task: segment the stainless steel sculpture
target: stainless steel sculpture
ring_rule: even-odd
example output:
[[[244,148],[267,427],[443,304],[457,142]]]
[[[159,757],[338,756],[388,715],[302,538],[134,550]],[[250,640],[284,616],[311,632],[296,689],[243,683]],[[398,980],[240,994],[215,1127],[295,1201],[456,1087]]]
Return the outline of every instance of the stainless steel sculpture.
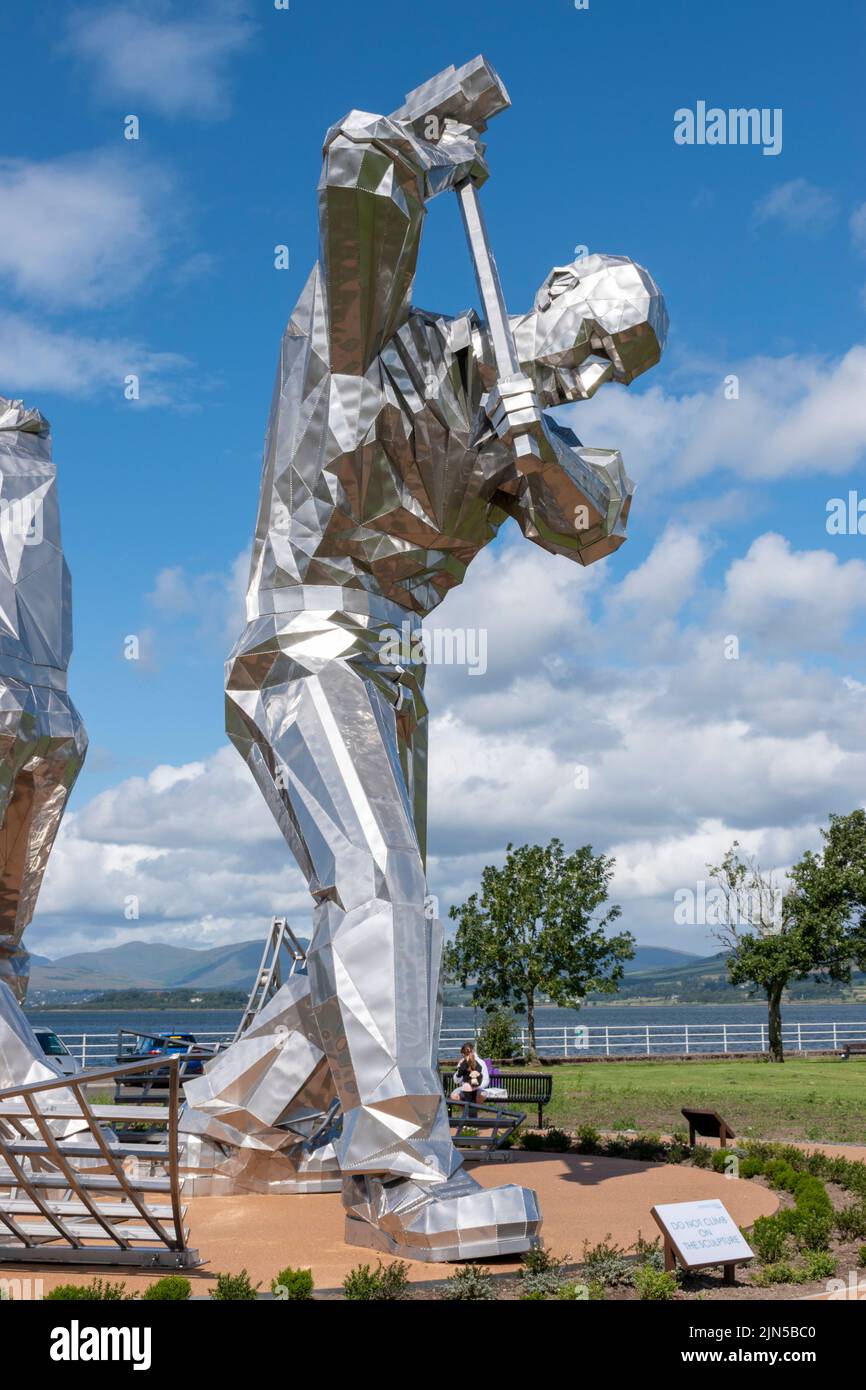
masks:
[[[340,1190],[341,1181],[334,1145],[337,1129],[334,1085],[310,999],[310,982],[305,973],[291,975],[251,1021],[243,1035],[205,1066],[204,1074],[185,1083],[186,1108],[179,1123],[183,1139],[182,1165],[191,1195],[217,1195],[237,1192],[304,1193]]]
[[[83,762],[87,745],[83,724],[67,693],[67,669],[72,649],[70,576],[61,549],[59,513],[48,423],[38,411],[0,396],[0,756],[0,976],[22,1001],[28,984],[29,956],[21,944],[24,931],[31,920],[47,862],[71,790]]]
[[[606,380],[629,381],[658,360],[667,328],[663,300],[649,273],[624,257],[592,256],[550,272],[530,313],[508,320],[474,192],[487,175],[479,134],[509,100],[491,65],[479,58],[424,85],[390,118],[353,110],[327,133],[319,192],[321,252],[284,334],[266,442],[245,629],[226,664],[227,732],[246,760],[308,881],[315,904],[310,950],[308,1008],[292,1029],[325,1059],[319,1104],[334,1086],[343,1116],[334,1151],[343,1177],[348,1241],[424,1259],[454,1259],[526,1249],[536,1238],[541,1218],[534,1192],[512,1186],[485,1191],[459,1167],[435,1062],[442,932],[425,912],[427,710],[420,653],[395,666],[384,650],[407,618],[417,624],[461,581],[469,563],[509,516],[542,548],[587,564],[621,545],[632,489],[616,450],[588,449],[540,408],[587,397]],[[411,307],[411,292],[427,201],[447,189],[460,194],[488,319],[470,311],[452,318]],[[245,1037],[207,1069],[229,1068]]]

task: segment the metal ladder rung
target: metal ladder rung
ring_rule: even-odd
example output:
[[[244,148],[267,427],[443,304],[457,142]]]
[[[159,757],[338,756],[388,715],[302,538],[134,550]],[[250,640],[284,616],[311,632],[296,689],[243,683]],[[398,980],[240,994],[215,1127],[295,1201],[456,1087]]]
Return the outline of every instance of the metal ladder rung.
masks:
[[[156,1161],[169,1161],[171,1154],[169,1147],[164,1145],[126,1144],[111,1147],[111,1153],[114,1158],[138,1158]],[[23,1140],[6,1142],[4,1146],[6,1150],[17,1156],[44,1155],[53,1155],[54,1150],[40,1140]],[[99,1159],[103,1157],[98,1147],[69,1143],[59,1140],[57,1144],[57,1150],[63,1157],[86,1158],[94,1157]]]
[[[99,1229],[98,1223],[86,1204],[76,1199],[45,1201],[45,1208],[62,1219],[65,1225],[70,1224],[65,1221],[66,1216],[94,1217],[93,1233],[97,1234]],[[111,1220],[128,1218],[146,1220],[133,1204],[126,1202],[95,1204],[94,1206],[99,1215]],[[20,1214],[27,1216],[41,1214],[42,1208],[36,1203],[27,1199],[5,1202],[0,1202],[0,1212],[14,1219]],[[170,1205],[146,1205],[148,1215],[158,1220],[171,1219],[174,1211]]]

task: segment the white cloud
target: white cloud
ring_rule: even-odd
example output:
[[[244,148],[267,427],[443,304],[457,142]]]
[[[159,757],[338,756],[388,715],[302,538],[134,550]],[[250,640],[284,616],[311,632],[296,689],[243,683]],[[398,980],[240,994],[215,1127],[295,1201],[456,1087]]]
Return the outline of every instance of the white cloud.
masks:
[[[123,7],[77,10],[69,20],[67,42],[70,51],[87,65],[104,97],[129,103],[135,115],[138,107],[169,117],[189,115],[210,120],[228,115],[231,92],[228,68],[232,59],[249,45],[253,30],[244,0],[213,0],[193,12],[181,5],[127,2]]]
[[[796,178],[779,185],[756,203],[754,211],[755,221],[759,224],[775,221],[795,232],[822,233],[835,221],[838,210],[836,200],[833,195],[802,178]]]
[[[45,302],[53,308],[92,306],[124,298],[138,287],[157,263],[161,252],[163,207],[172,188],[165,172],[138,159],[133,165],[116,154],[98,152],[42,162],[8,159],[0,160],[0,273],[13,293]]]
[[[611,387],[599,392],[592,400],[565,409],[562,415],[588,445],[620,448],[629,473],[641,480],[641,490],[657,494],[681,490],[683,483],[719,474],[733,474],[752,482],[816,473],[839,474],[866,457],[866,345],[855,344],[840,358],[791,355],[779,358],[756,357],[720,366],[714,382],[678,395],[658,386],[633,394]],[[738,377],[739,398],[726,399],[723,382],[731,373]]]
[[[734,632],[740,624],[759,642],[776,646],[785,641],[795,651],[833,649],[842,643],[854,617],[866,610],[866,563],[856,558],[841,562],[830,550],[794,551],[788,541],[777,533],[758,536],[744,557],[732,562],[726,577],[726,593],[722,607],[725,621]]]
[[[783,870],[815,844],[830,811],[846,812],[864,801],[863,683],[820,662],[829,638],[842,642],[846,625],[865,606],[864,561],[841,561],[828,550],[798,551],[773,533],[757,538],[714,585],[707,574],[709,546],[670,528],[640,567],[620,580],[615,562],[586,571],[519,541],[487,552],[442,610],[442,621],[457,627],[459,615],[490,619],[489,670],[482,679],[448,667],[431,668],[426,689],[431,710],[429,880],[444,912],[476,887],[483,864],[501,860],[507,842],[542,842],[558,834],[569,847],[587,843],[618,858],[613,897],[623,905],[623,924],[644,940],[699,949],[712,947],[700,929],[673,926],[673,891],[696,884],[736,837],[770,870]],[[208,945],[258,935],[273,912],[288,911],[302,932],[310,928],[308,892],[248,771],[228,745],[207,759],[129,779],[91,799],[65,823],[47,874],[30,946],[49,955],[136,935]],[[179,622],[199,623],[200,578],[172,569],[154,591]],[[735,614],[742,645],[740,660],[725,660],[724,637]],[[132,893],[140,899],[140,921],[124,921],[123,902]],[[695,602],[678,624],[679,588],[692,590]],[[245,557],[237,557],[233,582],[245,579]],[[574,778],[577,764],[589,769],[588,788]],[[798,659],[776,654],[787,643]]]
[[[147,596],[148,600],[167,620],[193,619],[199,636],[216,638],[223,644],[233,644],[242,630],[245,622],[245,596],[249,578],[250,556],[246,548],[235,557],[227,573],[213,572],[196,575],[188,573],[182,565],[163,568],[156,576],[153,589]]]
[[[850,217],[849,224],[853,246],[859,253],[866,253],[866,201],[856,206]]]
[[[674,617],[693,595],[706,558],[706,544],[698,532],[678,524],[670,524],[645,561],[630,571],[616,587],[611,606],[615,610],[630,610],[642,624],[653,618]]]
[[[148,408],[183,403],[187,392],[182,379],[192,364],[180,354],[153,351],[130,339],[90,337],[76,332],[43,328],[21,314],[0,313],[0,376],[7,394],[30,395],[38,391],[53,391],[61,394],[87,397],[112,393],[120,403],[124,401],[124,379],[132,373],[139,378],[139,400],[133,404]]]

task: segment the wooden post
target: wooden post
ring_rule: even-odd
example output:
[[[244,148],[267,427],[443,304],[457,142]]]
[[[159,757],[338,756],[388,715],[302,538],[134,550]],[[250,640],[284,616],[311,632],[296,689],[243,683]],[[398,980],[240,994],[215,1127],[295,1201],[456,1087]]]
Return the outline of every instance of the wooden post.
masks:
[[[676,1267],[676,1261],[671,1242],[669,1238],[665,1236],[664,1241],[664,1266],[666,1271],[673,1272]]]
[[[727,1286],[731,1286],[735,1285],[735,1276],[736,1266],[732,1263],[728,1263],[724,1265],[724,1284]]]

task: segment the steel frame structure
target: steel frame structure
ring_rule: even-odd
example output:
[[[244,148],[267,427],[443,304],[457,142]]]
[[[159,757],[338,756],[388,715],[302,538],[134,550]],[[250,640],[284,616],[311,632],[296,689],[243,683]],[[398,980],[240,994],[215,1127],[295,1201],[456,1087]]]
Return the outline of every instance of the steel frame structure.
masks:
[[[167,1104],[129,1107],[91,1103],[87,1090],[114,1082],[118,1076],[134,1077],[154,1067],[150,1061],[6,1088],[0,1092],[0,1264],[27,1261],[43,1263],[125,1265],[184,1269],[201,1263],[197,1251],[189,1247],[179,1172],[178,1125],[180,1095],[178,1058],[160,1059],[160,1065],[170,1067]],[[132,1140],[118,1143],[111,1124],[145,1120],[165,1126],[164,1145]]]

